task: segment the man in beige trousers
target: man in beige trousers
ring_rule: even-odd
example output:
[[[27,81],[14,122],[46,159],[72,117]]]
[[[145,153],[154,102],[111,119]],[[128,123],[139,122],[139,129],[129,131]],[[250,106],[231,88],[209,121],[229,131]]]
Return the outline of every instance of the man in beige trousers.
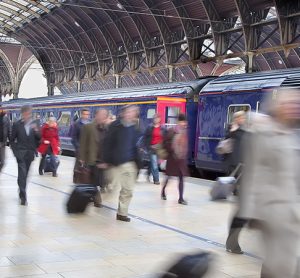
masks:
[[[139,135],[139,132],[136,126],[137,120],[138,108],[135,106],[124,106],[121,112],[120,118],[111,124],[107,133],[107,135],[104,141],[104,162],[114,167],[115,180],[118,180],[121,186],[118,209],[116,219],[122,221],[128,222],[131,220],[128,216],[128,209],[133,195],[137,174],[137,164],[138,156],[137,143]]]

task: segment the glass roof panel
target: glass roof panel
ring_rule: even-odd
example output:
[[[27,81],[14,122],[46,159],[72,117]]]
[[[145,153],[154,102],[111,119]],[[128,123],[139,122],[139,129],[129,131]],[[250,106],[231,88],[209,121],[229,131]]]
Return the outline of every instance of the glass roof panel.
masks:
[[[27,6],[28,4],[28,2],[23,0],[14,0],[11,2],[16,2],[18,4],[22,4],[20,5]]]
[[[10,16],[12,15],[8,12],[1,9],[1,8],[0,6],[0,11],[3,15],[4,14],[8,16]]]
[[[21,10],[15,6],[14,6],[10,4],[1,2],[0,5],[7,7],[13,10],[18,12],[19,11]]]

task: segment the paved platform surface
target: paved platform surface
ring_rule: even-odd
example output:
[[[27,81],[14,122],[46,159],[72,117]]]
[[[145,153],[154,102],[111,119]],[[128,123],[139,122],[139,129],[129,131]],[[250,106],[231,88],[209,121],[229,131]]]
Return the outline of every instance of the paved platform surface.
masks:
[[[260,255],[257,240],[259,235],[249,229],[241,233],[241,245],[246,253],[245,255],[228,254],[224,249],[230,215],[234,210],[234,201],[211,202],[208,195],[210,182],[204,180],[186,179],[185,196],[190,205],[186,206],[177,205],[177,180],[172,181],[167,189],[168,201],[160,200],[160,186],[148,183],[143,174],[139,177],[130,211],[132,218],[131,223],[125,223],[115,220],[117,201],[116,194],[103,194],[105,208],[89,207],[84,215],[68,215],[65,210],[65,202],[72,189],[72,173],[74,158],[62,157],[57,179],[49,175],[38,176],[38,159],[35,160],[31,168],[28,186],[28,207],[18,205],[16,177],[17,177],[17,164],[8,149],[7,156],[7,163],[0,176],[0,277],[71,278],[100,278],[157,278],[170,262],[180,254],[204,250],[211,251],[215,257],[210,272],[204,277],[211,278],[226,278],[233,277],[254,278],[259,277],[261,262],[256,256]]]

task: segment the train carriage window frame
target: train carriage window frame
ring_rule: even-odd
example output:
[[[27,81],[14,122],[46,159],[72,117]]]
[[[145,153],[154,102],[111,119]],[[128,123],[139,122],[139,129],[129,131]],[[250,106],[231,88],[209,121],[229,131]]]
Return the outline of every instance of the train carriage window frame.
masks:
[[[147,111],[147,119],[153,119],[154,115],[156,114],[156,109],[154,108],[149,108]]]
[[[73,115],[72,117],[72,121],[75,122],[81,118],[81,111],[80,110],[76,110]]]
[[[167,106],[165,112],[165,125],[171,127],[171,126],[175,126],[177,124],[178,116],[180,113],[180,107],[174,106]]]
[[[71,120],[72,114],[71,116],[71,111],[61,111],[58,120],[57,118],[57,123],[59,127],[69,127],[71,124]]]
[[[239,111],[245,111],[248,115],[248,121],[249,119],[250,113],[247,113],[251,111],[251,105],[249,104],[231,104],[233,105],[229,105],[227,111],[227,124],[231,124],[233,119],[233,114]],[[232,108],[243,108],[241,109],[236,109],[232,110]],[[246,108],[248,109],[245,109]]]

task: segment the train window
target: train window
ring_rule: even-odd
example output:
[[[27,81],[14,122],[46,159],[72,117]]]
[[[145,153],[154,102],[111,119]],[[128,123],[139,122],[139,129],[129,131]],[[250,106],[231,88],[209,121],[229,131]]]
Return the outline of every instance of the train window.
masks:
[[[58,118],[57,122],[60,127],[68,127],[70,126],[71,118],[71,112],[69,111],[63,111],[60,113],[59,120]]]
[[[80,111],[77,111],[74,113],[73,120],[75,123],[80,117]]]
[[[251,106],[248,104],[239,104],[237,105],[231,105],[228,107],[227,122],[227,123],[231,123],[232,122],[234,113],[238,112],[239,111],[243,111],[247,112],[251,111]]]
[[[166,115],[165,120],[166,118],[166,123],[170,125],[175,125],[177,123],[177,119],[180,112],[180,108],[178,107],[166,107]]]
[[[154,108],[149,108],[147,111],[147,119],[152,119],[154,116],[156,112],[156,109]]]
[[[18,117],[17,113],[12,113],[12,122],[16,122],[18,119]]]

